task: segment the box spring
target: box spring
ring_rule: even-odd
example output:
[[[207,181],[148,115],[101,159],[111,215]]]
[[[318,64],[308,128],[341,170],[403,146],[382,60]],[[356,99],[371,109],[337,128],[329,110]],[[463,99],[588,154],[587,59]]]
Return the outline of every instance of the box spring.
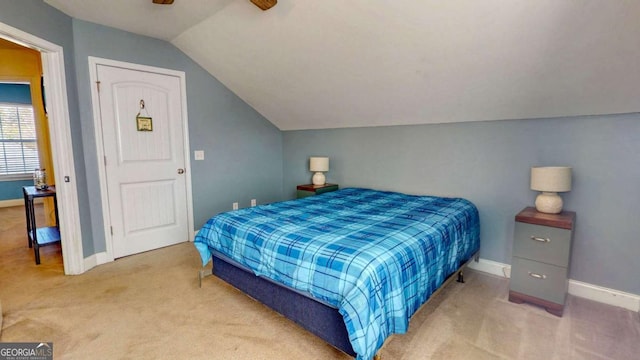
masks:
[[[304,328],[345,353],[355,357],[356,355],[351,345],[343,318],[336,308],[320,302],[300,292],[276,283],[269,279],[257,276],[251,271],[234,261],[215,251],[213,257],[213,274],[255,299],[295,322]]]

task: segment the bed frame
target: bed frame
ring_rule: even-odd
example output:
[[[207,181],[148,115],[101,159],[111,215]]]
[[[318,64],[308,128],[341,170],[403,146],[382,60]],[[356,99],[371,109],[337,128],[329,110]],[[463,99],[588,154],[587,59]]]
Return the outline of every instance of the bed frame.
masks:
[[[250,270],[221,254],[214,251],[212,274],[218,277],[253,298],[281,314],[350,356],[356,356],[348,337],[348,333],[342,316],[335,307],[323,303],[299,292],[279,284],[267,278],[257,276]],[[448,276],[444,282],[429,298],[425,304],[443,288],[454,279],[463,284],[463,270],[466,265],[473,260],[478,261],[478,253],[476,253],[454,272]],[[199,272],[200,284],[204,275],[204,269]]]

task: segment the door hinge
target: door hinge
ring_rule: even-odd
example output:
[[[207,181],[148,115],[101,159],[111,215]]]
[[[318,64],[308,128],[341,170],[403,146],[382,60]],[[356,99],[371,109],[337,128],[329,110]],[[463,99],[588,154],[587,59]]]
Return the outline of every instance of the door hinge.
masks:
[[[104,165],[107,166],[107,157],[106,156],[102,157],[104,158]]]
[[[114,227],[110,226],[110,231],[112,237],[113,235],[113,228]]]
[[[102,83],[98,80],[97,82],[96,80],[97,91],[100,92],[100,83]]]

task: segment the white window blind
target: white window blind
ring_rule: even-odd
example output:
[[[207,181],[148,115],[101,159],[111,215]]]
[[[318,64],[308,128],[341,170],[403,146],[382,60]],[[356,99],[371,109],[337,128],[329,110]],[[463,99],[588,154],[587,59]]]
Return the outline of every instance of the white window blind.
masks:
[[[40,167],[37,148],[36,128],[35,123],[33,107],[30,105],[0,103],[0,178],[5,178],[20,175],[31,175],[35,169]]]

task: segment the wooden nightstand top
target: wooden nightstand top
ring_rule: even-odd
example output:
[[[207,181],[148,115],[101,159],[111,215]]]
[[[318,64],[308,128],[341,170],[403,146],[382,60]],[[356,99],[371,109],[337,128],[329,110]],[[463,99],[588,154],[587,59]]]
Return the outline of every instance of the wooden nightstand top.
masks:
[[[558,214],[550,214],[538,212],[534,207],[527,207],[515,216],[515,221],[537,225],[549,226],[559,228],[567,229],[571,230],[575,221],[576,213],[572,211],[563,211]]]
[[[297,190],[310,191],[316,191],[317,189],[321,189],[327,187],[333,187],[338,185],[336,184],[324,183],[326,184],[320,185],[306,184],[297,186]]]

